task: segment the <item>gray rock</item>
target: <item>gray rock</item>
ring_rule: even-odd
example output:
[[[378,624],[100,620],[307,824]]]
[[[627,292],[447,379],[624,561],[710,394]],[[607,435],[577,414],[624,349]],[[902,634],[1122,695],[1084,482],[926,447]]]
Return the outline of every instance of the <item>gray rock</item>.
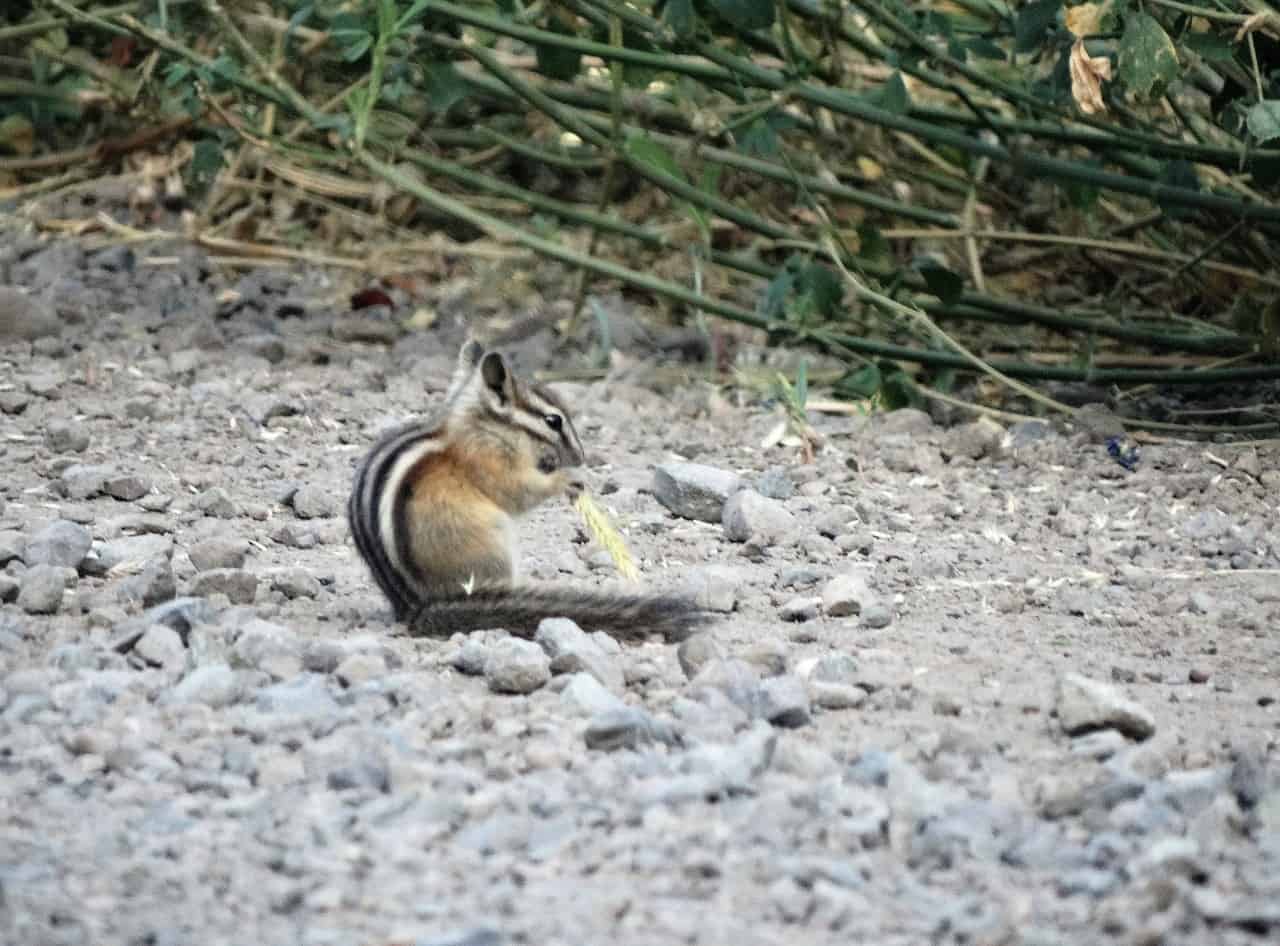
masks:
[[[325,676],[305,673],[290,680],[272,685],[259,691],[254,705],[261,711],[305,717],[311,719],[319,719],[334,713],[340,708],[330,690]]]
[[[589,749],[604,751],[615,751],[621,749],[635,749],[644,745],[657,743],[669,746],[678,746],[682,741],[679,731],[669,724],[656,719],[646,712],[634,707],[623,706],[617,709],[605,711],[593,716],[584,733],[584,741]]]
[[[158,556],[144,563],[138,571],[118,583],[115,589],[117,599],[124,603],[138,602],[144,607],[151,607],[172,599],[176,593],[176,585],[170,560],[167,556]]]
[[[230,705],[239,699],[241,692],[241,685],[234,671],[225,664],[210,664],[191,670],[170,692],[169,698],[173,702],[183,704],[201,704],[216,708]]]
[[[880,431],[883,436],[910,435],[914,436],[928,433],[934,426],[932,418],[925,412],[915,408],[901,408],[883,415],[880,425]]]
[[[1182,837],[1166,837],[1155,840],[1127,864],[1127,871],[1133,878],[1154,877],[1162,879],[1177,876],[1187,878],[1192,878],[1206,873],[1202,862],[1200,844],[1193,839]]]
[[[150,480],[141,474],[133,473],[124,473],[110,476],[105,480],[103,491],[109,496],[121,501],[133,501],[139,499],[151,491],[151,485]]]
[[[848,684],[815,680],[810,680],[806,686],[813,705],[826,709],[836,711],[856,708],[862,705],[868,697],[868,692],[860,687]]]
[[[450,665],[463,674],[471,676],[479,676],[485,673],[485,666],[489,658],[490,647],[480,641],[468,638],[450,658]]]
[[[132,652],[150,664],[168,669],[181,668],[186,662],[186,652],[181,636],[171,628],[161,624],[151,625],[133,647]]]
[[[693,691],[710,688],[719,692],[750,717],[759,715],[762,699],[758,671],[746,661],[730,658],[713,660],[706,664],[689,685]]]
[[[760,545],[769,545],[782,538],[795,528],[795,518],[779,501],[767,498],[752,490],[741,490],[730,497],[724,505],[721,520],[726,538],[735,542],[744,542],[751,540]]]
[[[510,941],[506,935],[499,930],[487,927],[479,926],[472,928],[450,932],[442,935],[416,939],[414,946],[508,946]]]
[[[686,518],[710,522],[720,522],[726,501],[741,487],[741,479],[734,473],[705,465],[690,463],[667,463],[656,468],[653,481],[653,493],[661,504],[676,515]]]
[[[62,567],[51,565],[37,565],[28,569],[20,578],[20,587],[17,599],[18,607],[28,614],[54,614],[59,608],[66,590],[66,573]]]
[[[781,620],[794,623],[810,621],[817,617],[822,603],[822,598],[815,596],[798,596],[788,600],[779,606],[778,615]]]
[[[63,472],[59,481],[62,493],[69,498],[75,500],[85,500],[101,495],[108,479],[117,475],[115,467],[103,465],[89,465],[77,464],[66,468]]]
[[[215,620],[217,613],[214,607],[204,598],[187,596],[173,599],[153,607],[144,614],[143,618],[147,624],[162,624],[175,630],[185,639],[194,626]]]
[[[47,565],[78,569],[92,547],[92,538],[88,530],[79,524],[64,519],[55,521],[37,532],[27,543],[23,555],[24,560],[28,566]]]
[[[855,686],[859,678],[859,667],[857,661],[849,654],[835,653],[802,662],[797,668],[798,674],[803,678],[819,682],[836,683]]]
[[[26,544],[26,537],[20,532],[9,530],[0,531],[0,566],[4,566],[13,560],[22,561]]]
[[[210,517],[226,519],[233,518],[239,515],[239,509],[231,499],[226,490],[221,487],[214,487],[205,490],[195,497],[192,504],[195,509]]]
[[[1053,430],[1050,424],[1044,421],[1035,419],[1016,422],[1008,429],[1013,449],[1022,449],[1045,440],[1052,436]]]
[[[723,649],[715,638],[707,633],[697,633],[679,644],[676,652],[678,661],[686,678],[691,680],[697,676],[707,664],[714,660],[723,659],[725,655]]]
[[[866,572],[859,570],[844,573],[833,578],[824,586],[822,593],[822,604],[827,615],[834,617],[840,617],[859,614],[870,605],[879,603],[878,597],[872,589]]]
[[[140,535],[115,539],[99,544],[82,563],[82,571],[87,575],[102,576],[115,569],[129,571],[140,567],[148,561],[157,558],[167,558],[172,555],[173,541],[171,537],[162,535]]]
[[[333,496],[319,487],[311,484],[307,484],[300,487],[293,496],[292,505],[299,518],[305,519],[333,517],[336,513],[338,508],[338,502]]]
[[[704,610],[721,613],[730,613],[736,608],[738,597],[738,589],[749,581],[743,570],[730,565],[716,564],[699,566],[688,569],[681,584],[681,590],[693,598],[698,607]]]
[[[1234,524],[1230,516],[1216,508],[1207,508],[1196,513],[1182,523],[1181,528],[1182,534],[1188,538],[1201,542],[1209,540],[1222,538],[1229,535]]]
[[[791,675],[782,675],[765,679],[760,683],[761,702],[760,715],[769,722],[779,727],[796,728],[805,725],[810,721],[810,706],[809,697],[804,684],[799,678]]]
[[[29,341],[57,335],[61,329],[61,322],[56,313],[41,300],[10,286],[0,286],[0,344],[16,341]]]
[[[1124,750],[1128,744],[1123,734],[1114,729],[1104,729],[1087,733],[1073,740],[1070,748],[1073,755],[1103,761]]]
[[[1060,724],[1067,734],[1074,736],[1100,729],[1113,728],[1132,738],[1143,740],[1155,733],[1155,721],[1151,713],[1139,704],[1125,697],[1112,685],[1096,681],[1075,673],[1067,673],[1058,680],[1056,702],[1056,708]]]
[[[255,618],[246,623],[236,639],[230,654],[230,662],[233,667],[241,667],[263,671],[277,680],[292,678],[302,672],[302,647],[296,635],[287,627]]]
[[[624,710],[628,707],[622,700],[607,688],[595,677],[588,673],[574,673],[561,692],[561,698],[564,703],[582,713],[592,716],[599,714]]]
[[[886,627],[892,622],[892,609],[882,601],[875,601],[866,605],[863,609],[861,619],[863,626],[874,629]]]
[[[386,760],[376,753],[365,751],[352,760],[343,759],[326,772],[325,781],[328,788],[335,791],[361,790],[382,793],[389,793],[391,789],[391,772]]]
[[[345,658],[335,669],[334,674],[343,685],[349,688],[383,678],[387,673],[387,666],[385,661],[380,655],[367,653],[356,653]]]
[[[61,454],[72,453],[80,453],[87,449],[91,441],[90,434],[87,425],[80,422],[51,421],[45,428],[45,444],[50,451]]]
[[[583,672],[590,674],[605,687],[614,691],[621,691],[626,685],[621,667],[610,656],[596,639],[582,631],[571,619],[551,618],[541,621],[534,639],[549,658],[551,672],[556,675]]]
[[[494,692],[518,694],[530,693],[545,685],[551,678],[550,660],[540,646],[530,641],[516,638],[504,638],[488,650],[484,667],[484,676],[489,687]]]
[[[758,644],[753,644],[741,654],[742,659],[757,669],[762,677],[777,677],[786,673],[791,650],[780,640],[763,640]]]
[[[289,599],[307,598],[314,599],[320,595],[322,588],[320,581],[306,569],[301,567],[287,567],[268,571],[265,576],[272,590],[279,592]]]
[[[259,583],[258,576],[246,570],[233,568],[218,568],[198,573],[191,582],[190,593],[195,596],[206,597],[218,593],[225,594],[233,604],[249,604],[254,601]]]
[[[19,592],[20,584],[17,579],[4,573],[0,573],[0,602],[8,603],[16,601]]]
[[[792,498],[796,492],[796,487],[786,470],[780,467],[771,467],[758,477],[754,484],[755,490],[764,497],[784,501]]]
[[[304,670],[319,673],[334,673],[344,660],[353,655],[368,655],[378,657],[386,668],[399,667],[401,662],[383,638],[372,634],[305,641],[302,657]]]
[[[942,453],[947,459],[962,458],[977,460],[986,457],[999,455],[1006,431],[1001,425],[987,417],[982,417],[975,421],[958,426],[947,433],[942,445]]]
[[[248,540],[236,537],[227,537],[216,536],[195,542],[187,551],[193,566],[200,572],[216,569],[237,569],[243,566],[250,547]]]

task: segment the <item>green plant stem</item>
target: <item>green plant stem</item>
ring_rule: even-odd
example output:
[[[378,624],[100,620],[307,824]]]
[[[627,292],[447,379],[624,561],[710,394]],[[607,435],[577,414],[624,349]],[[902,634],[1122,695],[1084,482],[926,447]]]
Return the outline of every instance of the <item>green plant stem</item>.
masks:
[[[522,26],[508,19],[492,16],[469,7],[439,0],[431,4],[432,9],[464,23],[535,45],[556,47],[598,57],[607,61],[614,60],[662,72],[676,73],[706,82],[732,84],[737,80],[732,72],[703,62],[608,45],[531,27]]]
[[[489,51],[477,46],[469,46],[438,37],[435,42],[466,53],[519,96],[564,128],[606,152],[612,149],[607,135],[580,118],[577,114],[561,106],[544,93],[501,64]],[[781,226],[636,159],[623,150],[615,153],[633,171],[665,191],[748,229],[778,239],[787,234],[786,229]]]
[[[257,70],[288,104],[292,110],[304,117],[315,126],[322,127],[328,118],[296,91],[244,36],[218,0],[203,0],[206,11],[211,15],[249,63]]]
[[[826,346],[839,346],[865,355],[952,368],[972,369],[971,361],[963,356],[876,342],[824,330],[812,331],[767,319],[762,315],[698,294],[682,286],[600,259],[592,258],[493,217],[405,175],[392,166],[365,152],[356,156],[374,175],[415,196],[436,210],[470,224],[495,239],[515,243],[574,267],[585,267],[603,275],[756,328],[810,340]],[[1169,371],[1138,369],[1098,369],[1092,371],[1054,366],[1029,365],[1018,362],[990,362],[991,366],[1010,377],[1041,380],[1086,381],[1102,384],[1152,383],[1191,384],[1280,379],[1280,365],[1204,371]]]
[[[798,175],[791,170],[775,163],[710,145],[698,145],[697,151],[702,157],[735,169],[750,172],[781,183],[802,185],[815,192],[841,199],[853,204],[905,219],[927,221],[937,226],[958,227],[957,218],[952,214],[908,204],[810,175]],[[494,95],[511,94],[504,84],[488,77],[480,76],[464,76],[468,82]],[[672,148],[687,147],[687,138],[647,129],[646,134]],[[582,115],[582,120],[603,131],[609,120],[602,116]],[[559,100],[558,89],[547,89],[547,94]]]
[[[70,104],[81,104],[77,92],[40,83],[21,79],[0,77],[0,99],[9,98],[38,98],[63,102]]]
[[[65,26],[68,20],[60,18],[42,20],[0,28],[0,43],[37,36]],[[94,11],[98,16],[109,16],[124,12],[130,12],[142,5],[138,0],[134,2],[119,4]],[[180,2],[190,2],[190,0],[171,0],[175,5]]]
[[[1072,181],[1145,198],[1157,203],[1223,213],[1280,227],[1280,209],[1225,196],[1165,185],[1156,181],[1140,180],[1088,167],[1075,162],[1009,148],[933,126],[911,118],[890,113],[846,92],[816,87],[803,82],[791,82],[781,73],[736,56],[711,43],[696,41],[691,46],[707,59],[735,74],[742,83],[776,91],[785,91],[799,100],[883,127],[911,134],[937,145],[949,146],[974,156],[990,158],[1030,177]],[[627,21],[658,34],[662,28],[657,21],[612,0],[590,0],[605,9],[627,9]],[[1011,89],[1014,100],[1020,99],[1023,93]],[[1116,139],[1115,148],[1124,148],[1124,140]],[[1037,108],[1043,108],[1043,104],[1036,100]]]

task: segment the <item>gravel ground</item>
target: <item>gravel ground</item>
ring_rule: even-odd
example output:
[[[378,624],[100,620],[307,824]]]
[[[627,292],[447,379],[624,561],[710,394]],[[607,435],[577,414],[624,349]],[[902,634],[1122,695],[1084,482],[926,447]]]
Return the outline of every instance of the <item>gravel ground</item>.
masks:
[[[450,640],[415,640],[398,633],[355,554],[341,513],[354,464],[381,429],[423,409],[445,388],[461,313],[477,298],[477,282],[452,281],[437,295],[435,329],[405,334],[375,310],[350,311],[324,274],[270,270],[229,278],[186,249],[133,253],[14,241],[0,258],[0,308],[0,941],[16,944],[387,944],[774,943],[974,944],[1261,943],[1280,937],[1280,631],[1280,478],[1275,447],[1148,445],[1130,473],[1095,438],[1039,424],[939,426],[924,412],[814,419],[827,441],[812,465],[797,464],[789,447],[761,448],[777,416],[691,384],[664,391],[636,382],[562,383],[592,457],[587,479],[626,535],[650,586],[690,587],[722,616],[712,630],[681,645],[620,646],[565,621],[546,622],[533,643],[492,630]],[[532,579],[593,584],[612,581],[612,566],[561,502],[524,523],[525,569]],[[513,347],[528,364],[545,358],[546,334],[534,332]]]

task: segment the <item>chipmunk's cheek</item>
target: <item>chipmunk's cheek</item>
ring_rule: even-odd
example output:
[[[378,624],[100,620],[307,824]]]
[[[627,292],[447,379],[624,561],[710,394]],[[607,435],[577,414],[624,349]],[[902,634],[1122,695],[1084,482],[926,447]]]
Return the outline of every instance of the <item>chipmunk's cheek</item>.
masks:
[[[545,451],[540,456],[537,463],[538,470],[545,475],[550,475],[556,472],[560,469],[560,464],[558,456],[555,451]]]

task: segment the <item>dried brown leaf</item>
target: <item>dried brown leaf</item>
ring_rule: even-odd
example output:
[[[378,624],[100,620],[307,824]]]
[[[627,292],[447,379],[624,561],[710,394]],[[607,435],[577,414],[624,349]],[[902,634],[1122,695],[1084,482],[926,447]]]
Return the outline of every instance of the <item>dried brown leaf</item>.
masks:
[[[1111,79],[1111,61],[1106,57],[1090,57],[1086,49],[1083,39],[1078,38],[1072,47],[1069,64],[1073,97],[1080,108],[1087,116],[1106,111],[1101,92],[1101,83]]]

